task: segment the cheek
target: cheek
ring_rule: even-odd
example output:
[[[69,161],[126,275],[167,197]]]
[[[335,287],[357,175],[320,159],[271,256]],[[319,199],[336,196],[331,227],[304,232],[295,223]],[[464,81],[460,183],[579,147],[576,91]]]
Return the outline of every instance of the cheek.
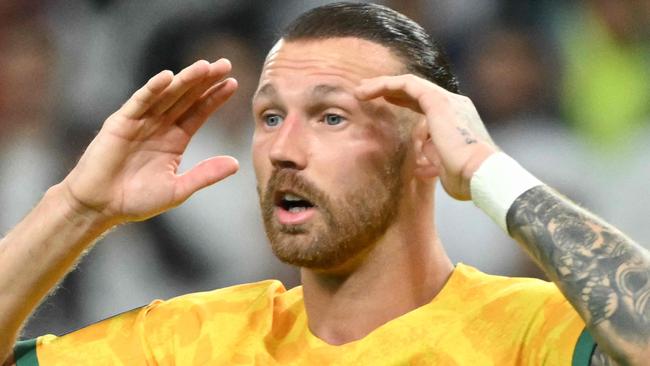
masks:
[[[267,149],[266,145],[262,139],[258,138],[257,135],[254,135],[252,141],[251,148],[251,152],[253,167],[254,169],[258,187],[263,188],[263,183],[267,181],[271,171],[271,166],[269,162]]]
[[[321,141],[323,145],[318,149],[320,158],[321,173],[325,179],[331,183],[332,187],[343,187],[348,186],[356,190],[365,185],[372,182],[383,175],[386,165],[390,159],[390,155],[386,152],[391,150],[390,144],[371,136],[366,132],[359,132],[351,135],[348,139],[335,138],[330,141]]]
[[[398,135],[394,132],[392,127],[385,124],[376,123],[368,126],[355,134],[355,151],[353,163],[357,166],[369,176],[374,178],[383,171],[392,159],[398,149],[400,143]]]

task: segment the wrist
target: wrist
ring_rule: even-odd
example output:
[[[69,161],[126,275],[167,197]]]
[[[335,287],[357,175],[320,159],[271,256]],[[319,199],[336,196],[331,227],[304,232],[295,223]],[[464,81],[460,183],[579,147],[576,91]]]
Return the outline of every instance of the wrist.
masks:
[[[464,167],[461,174],[464,181],[468,182],[468,186],[471,186],[471,181],[475,174],[484,162],[489,158],[500,151],[494,146],[483,142],[479,142],[473,153],[471,157]]]
[[[483,163],[487,159],[494,154],[499,151],[495,146],[480,141],[477,145],[472,145],[472,152],[470,157],[464,164],[460,172],[459,179],[457,182],[458,186],[458,190],[448,190],[446,186],[444,187],[452,197],[461,200],[472,200],[471,187],[471,181],[475,173]]]
[[[58,214],[68,222],[74,225],[81,225],[86,226],[89,230],[97,232],[103,232],[118,224],[115,220],[94,209],[87,206],[77,200],[64,182],[62,182],[49,188],[45,195],[44,199],[52,205]]]
[[[471,198],[475,205],[483,211],[507,233],[508,233],[506,221],[507,212],[517,198],[523,193],[536,186],[544,184],[522,167],[512,158],[502,152],[498,152],[489,156],[478,168],[474,173],[470,181]]]

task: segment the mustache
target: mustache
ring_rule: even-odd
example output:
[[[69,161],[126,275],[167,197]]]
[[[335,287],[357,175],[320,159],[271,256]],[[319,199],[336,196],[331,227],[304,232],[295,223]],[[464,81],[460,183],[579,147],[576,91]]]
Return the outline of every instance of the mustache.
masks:
[[[302,197],[308,200],[313,204],[317,206],[326,205],[329,200],[327,194],[310,181],[302,176],[299,172],[293,169],[274,169],[264,192],[263,198],[264,206],[269,205],[274,206],[277,192],[284,191],[289,191]]]

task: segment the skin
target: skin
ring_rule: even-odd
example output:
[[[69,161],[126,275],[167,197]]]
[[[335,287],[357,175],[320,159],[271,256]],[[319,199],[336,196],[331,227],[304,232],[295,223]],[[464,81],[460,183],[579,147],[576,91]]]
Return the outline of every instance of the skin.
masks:
[[[547,187],[540,186],[529,190],[516,200],[509,211],[507,220],[510,232],[522,245],[558,286],[584,320],[592,335],[596,338],[598,346],[592,357],[592,365],[638,365],[646,363],[650,355],[650,254],[644,249],[613,227],[564,199]]]
[[[261,75],[259,88],[253,102],[253,111],[257,122],[253,144],[254,165],[259,187],[264,191],[273,171],[279,169],[291,169],[330,195],[334,200],[362,187],[374,187],[376,172],[390,160],[397,146],[407,140],[406,160],[400,173],[402,177],[401,199],[395,208],[399,213],[389,225],[383,236],[356,245],[364,249],[344,262],[329,268],[303,268],[301,273],[310,330],[320,338],[331,344],[343,344],[361,338],[382,324],[430,301],[441,288],[451,272],[452,265],[439,242],[433,224],[433,183],[432,166],[421,150],[414,148],[413,140],[426,138],[426,131],[418,136],[401,136],[398,128],[400,108],[381,100],[361,101],[354,96],[362,79],[402,73],[403,65],[386,48],[365,40],[342,38],[313,42],[281,42],[270,52]],[[327,113],[342,115],[346,121],[334,127],[320,122]],[[313,96],[314,88],[323,85],[339,91],[325,96]],[[283,122],[277,126],[268,126],[268,115],[280,116]],[[319,211],[312,220],[314,226],[325,225]],[[304,237],[293,238],[284,236],[296,246],[305,241]],[[383,61],[370,63],[364,62],[364,56]],[[418,123],[425,124],[418,115],[408,112]],[[394,292],[386,293],[385,288],[393,288]]]
[[[7,359],[21,325],[41,300],[74,265],[83,252],[103,233],[112,227],[126,222],[143,220],[180,204],[197,190],[233,174],[238,168],[237,162],[231,157],[215,157],[204,161],[180,176],[176,172],[181,156],[191,137],[205,121],[234,91],[237,85],[233,79],[224,79],[232,67],[226,59],[211,64],[205,61],[199,61],[176,75],[166,70],[155,76],[107,120],[76,166],[62,182],[50,188],[32,211],[0,241],[0,335],[0,359]],[[24,271],[24,263],[30,263],[30,271]]]
[[[433,182],[439,178],[445,190],[456,199],[470,200],[469,185],[472,175],[485,159],[497,151],[469,98],[450,93],[419,77],[404,74],[400,61],[383,46],[350,37],[304,42],[278,43],[267,58],[253,106],[257,121],[253,149],[258,185],[264,191],[275,168],[292,169],[335,198],[344,196],[352,187],[367,184],[378,167],[390,160],[390,152],[402,141],[408,142],[401,174],[401,196],[396,215],[383,234],[350,259],[330,268],[303,268],[301,272],[310,330],[330,344],[343,344],[363,337],[380,325],[431,300],[438,293],[453,269],[438,239],[433,222]],[[232,94],[237,84],[231,79],[224,79],[231,67],[226,60],[215,63],[199,62],[175,76],[166,71],[156,76],[107,121],[78,164],[64,181],[50,189],[31,213],[0,242],[0,334],[11,335],[0,340],[0,359],[7,358],[18,330],[31,311],[97,237],[111,227],[129,221],[139,221],[178,205],[196,191],[237,171],[237,163],[229,157],[210,158],[182,176],[175,172],[182,153],[191,137],[209,115]],[[645,322],[629,330],[619,319],[648,319],[648,313],[639,313],[637,306],[619,306],[619,313],[603,311],[603,303],[590,304],[581,295],[592,283],[581,279],[635,266],[648,271],[647,253],[612,228],[582,211],[556,194],[538,190],[520,196],[511,209],[508,218],[511,233],[535,257],[587,323],[597,340],[607,345],[594,354],[594,364],[612,364],[614,358],[621,364],[640,364],[647,359],[648,339]],[[315,85],[336,83],[343,91],[325,107],[346,110],[349,125],[331,130],[318,124],[307,97]],[[548,212],[572,216],[573,223],[593,231],[600,240],[585,240],[594,236],[549,235],[559,231]],[[595,266],[564,271],[562,259],[574,252],[595,256]],[[609,282],[609,291],[624,305],[636,303],[626,298],[633,283]],[[262,122],[267,109],[284,117],[280,127],[267,130]],[[401,133],[396,125],[406,114],[413,123],[407,134]],[[261,99],[265,85],[275,86],[274,103]],[[621,250],[603,254],[597,250],[614,244]],[[25,273],[20,269],[28,261],[35,270]],[[607,258],[615,253],[615,267],[608,266]],[[311,219],[317,227],[322,218],[317,212]],[[390,286],[394,291],[389,296],[382,290]],[[548,204],[553,210],[539,209]]]
[[[278,184],[281,191],[292,190],[317,204],[316,217],[303,225],[293,225],[307,231],[303,235],[285,234],[279,230],[277,220],[265,214],[265,220],[273,248],[298,248],[318,238],[325,238],[332,242],[348,234],[347,226],[354,225],[358,231],[372,232],[377,220],[361,213],[371,211],[387,212],[398,205],[391,201],[389,207],[379,208],[376,203],[399,198],[399,192],[388,192],[387,186],[397,185],[394,176],[402,175],[403,155],[408,153],[396,128],[397,108],[371,103],[359,103],[352,92],[363,75],[377,75],[383,72],[396,72],[402,65],[389,57],[386,62],[368,67],[354,60],[323,57],[339,45],[332,41],[321,51],[311,43],[287,44],[281,42],[272,50],[267,59],[253,103],[256,126],[253,142],[253,155],[259,190],[273,197],[275,187],[269,187],[272,174],[280,172],[286,175],[291,174],[313,186],[314,194],[309,194],[310,189],[301,189],[285,182]],[[386,50],[368,42],[358,42],[353,47],[357,53],[382,51],[382,56],[390,56]],[[361,250],[370,246],[380,232],[355,238],[356,243],[349,243],[348,247],[355,247]],[[313,246],[320,251],[331,246],[334,253],[340,253],[344,243],[336,244],[321,243]],[[345,264],[330,261],[314,266],[324,268]],[[284,258],[291,263],[307,267],[315,267],[307,263],[292,263],[291,258]],[[328,224],[326,214],[341,222]],[[350,250],[346,257],[354,257],[358,250]],[[273,200],[267,199],[262,206],[274,205]],[[327,123],[328,119],[338,118],[335,123]],[[344,217],[360,215],[355,222],[354,217]]]

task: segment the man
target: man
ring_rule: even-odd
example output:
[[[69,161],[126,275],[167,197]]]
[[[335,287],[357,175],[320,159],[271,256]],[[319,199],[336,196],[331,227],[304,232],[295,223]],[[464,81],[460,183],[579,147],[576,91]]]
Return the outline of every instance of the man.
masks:
[[[650,276],[650,260],[647,252],[611,227],[551,191],[494,146],[470,100],[454,93],[456,84],[438,50],[421,28],[400,14],[376,5],[334,4],[312,10],[295,21],[267,56],[253,104],[256,125],[253,140],[253,157],[265,227],[275,254],[284,261],[301,267],[302,287],[287,290],[273,280],[160,301],[59,338],[50,335],[15,348],[18,364],[435,364],[510,365],[565,364],[644,364],[650,355]],[[175,174],[182,152],[203,121],[235,91],[236,81],[226,77],[231,64],[221,59],[213,64],[198,62],[174,76],[168,71],[156,75],[108,119],[77,165],[1,243],[0,260],[2,355],[7,355],[23,320],[98,236],[117,224],[145,219],[177,205],[199,189],[235,173],[238,164],[227,156],[208,159],[183,175]],[[472,200],[523,245],[557,286],[536,280],[491,277],[464,265],[452,265],[437,237],[433,219],[433,182],[439,177],[445,190],[456,199]],[[30,262],[30,274],[20,270]]]

